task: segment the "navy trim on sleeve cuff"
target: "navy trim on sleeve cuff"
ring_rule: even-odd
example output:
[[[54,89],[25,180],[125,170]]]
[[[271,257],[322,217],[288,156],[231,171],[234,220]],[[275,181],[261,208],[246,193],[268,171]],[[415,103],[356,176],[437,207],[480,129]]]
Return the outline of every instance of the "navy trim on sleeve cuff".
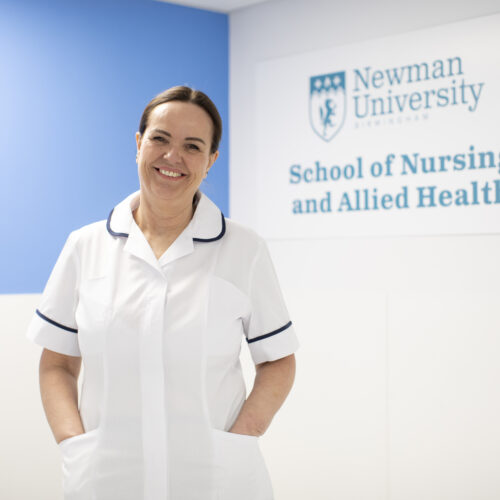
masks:
[[[289,321],[287,324],[278,329],[266,334],[256,337],[252,339],[247,339],[248,344],[270,337],[279,333],[280,333],[288,328],[292,325],[292,321]]]
[[[74,333],[78,333],[78,330],[76,329],[65,326],[49,318],[43,314],[37,309],[36,310],[36,314],[41,318],[51,324],[64,330]]]

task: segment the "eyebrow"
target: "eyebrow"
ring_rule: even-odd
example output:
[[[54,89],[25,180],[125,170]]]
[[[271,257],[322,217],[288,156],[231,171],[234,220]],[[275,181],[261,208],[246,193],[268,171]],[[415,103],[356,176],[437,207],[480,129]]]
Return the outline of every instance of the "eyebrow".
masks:
[[[168,132],[161,129],[156,128],[151,131],[154,133],[159,133],[165,135],[169,137],[172,137],[172,135]],[[190,141],[197,141],[202,143],[205,144],[205,142],[203,139],[196,137],[186,137],[185,140]]]

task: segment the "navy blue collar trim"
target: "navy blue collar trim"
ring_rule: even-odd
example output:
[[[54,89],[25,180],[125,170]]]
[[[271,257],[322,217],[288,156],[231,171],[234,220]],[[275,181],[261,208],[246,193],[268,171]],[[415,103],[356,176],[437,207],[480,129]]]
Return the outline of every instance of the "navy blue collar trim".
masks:
[[[193,238],[193,241],[200,242],[211,242],[216,241],[222,238],[224,235],[226,231],[226,227],[225,218],[221,211],[222,226],[221,231],[216,237],[206,239],[200,238]]]
[[[278,329],[268,333],[251,339],[247,339],[247,343],[251,343],[262,340],[269,337],[273,336],[279,333],[280,333],[288,328],[293,324],[290,320],[287,324]]]
[[[112,236],[119,237],[127,237],[128,239],[129,234],[127,233],[122,233],[114,232],[111,228],[110,224],[112,215],[113,214],[114,208],[113,208],[110,213],[107,220],[106,227],[108,231]]]
[[[202,238],[193,238],[193,241],[200,242],[211,242],[216,241],[222,238],[226,231],[226,225],[224,216],[221,211],[221,221],[222,225],[221,232],[215,237],[206,239]],[[110,225],[112,216],[114,209],[112,209],[107,219],[106,227],[109,234],[115,237],[129,237],[129,233],[122,233],[116,232],[112,230]]]

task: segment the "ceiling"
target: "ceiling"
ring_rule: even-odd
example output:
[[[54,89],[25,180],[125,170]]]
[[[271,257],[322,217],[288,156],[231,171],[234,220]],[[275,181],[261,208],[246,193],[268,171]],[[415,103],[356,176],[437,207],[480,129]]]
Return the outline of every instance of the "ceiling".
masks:
[[[242,8],[250,6],[255,4],[262,3],[269,0],[158,0],[161,1],[166,1],[170,3],[178,4],[186,6],[226,13]]]

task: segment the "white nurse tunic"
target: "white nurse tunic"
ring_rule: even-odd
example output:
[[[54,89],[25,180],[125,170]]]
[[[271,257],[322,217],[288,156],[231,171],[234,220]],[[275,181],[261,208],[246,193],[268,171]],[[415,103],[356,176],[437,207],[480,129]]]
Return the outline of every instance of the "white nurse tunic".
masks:
[[[83,361],[83,383],[79,407],[85,433],[60,442],[63,461],[65,500],[272,500],[272,488],[256,438],[227,432],[238,415],[246,396],[239,358],[241,339],[245,336],[255,364],[282,358],[293,353],[298,345],[265,243],[252,231],[226,218],[208,198],[202,194],[190,224],[158,260],[131,214],[140,201],[136,192],[116,206],[107,220],[91,224],[71,233],[46,285],[40,305],[29,327],[28,337],[47,349],[72,356],[81,356]]]

